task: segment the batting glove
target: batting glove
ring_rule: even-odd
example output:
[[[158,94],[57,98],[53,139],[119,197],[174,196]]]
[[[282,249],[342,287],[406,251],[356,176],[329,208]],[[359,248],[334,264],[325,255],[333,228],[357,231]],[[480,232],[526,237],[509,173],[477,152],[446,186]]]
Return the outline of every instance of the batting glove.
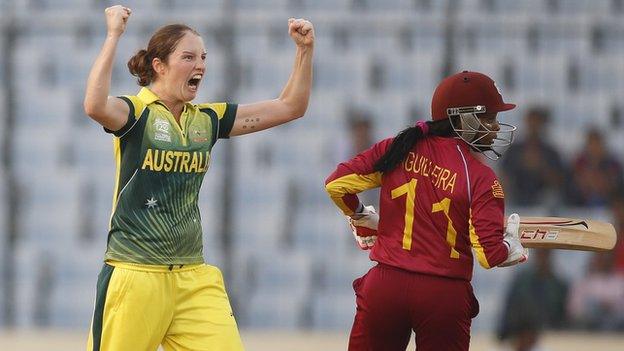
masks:
[[[374,206],[364,206],[362,211],[352,216],[353,217],[347,216],[348,221],[355,239],[361,250],[368,250],[373,247],[377,238],[377,231],[379,219],[379,216],[376,212]]]
[[[498,265],[500,267],[507,267],[528,261],[529,251],[521,245],[518,234],[520,222],[520,218],[518,214],[515,213],[510,215],[508,219],[503,241],[508,246],[508,257],[505,261]]]

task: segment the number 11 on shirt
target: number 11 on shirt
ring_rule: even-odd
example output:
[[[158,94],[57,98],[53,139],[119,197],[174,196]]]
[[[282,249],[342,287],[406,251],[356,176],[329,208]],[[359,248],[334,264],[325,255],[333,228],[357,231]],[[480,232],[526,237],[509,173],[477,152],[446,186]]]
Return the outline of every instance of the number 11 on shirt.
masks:
[[[406,210],[404,218],[405,222],[404,233],[402,243],[403,250],[411,250],[413,230],[414,210],[414,204],[416,193],[417,179],[411,179],[410,181],[396,188],[391,191],[391,198],[395,199],[406,195],[405,210]],[[459,258],[459,254],[455,249],[457,233],[450,218],[449,214],[451,199],[445,198],[439,202],[432,204],[432,213],[443,212],[448,221],[446,236],[446,240],[451,249],[450,254],[450,258]]]

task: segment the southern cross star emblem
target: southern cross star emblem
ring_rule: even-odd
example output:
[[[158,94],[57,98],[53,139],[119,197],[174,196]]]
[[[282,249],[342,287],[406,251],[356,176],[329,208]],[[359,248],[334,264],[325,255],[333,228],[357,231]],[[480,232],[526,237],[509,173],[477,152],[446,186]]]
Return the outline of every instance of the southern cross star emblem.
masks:
[[[152,197],[146,200],[148,201],[144,204],[148,207],[146,208],[153,208],[157,207],[157,201],[159,201],[153,198],[155,197]]]

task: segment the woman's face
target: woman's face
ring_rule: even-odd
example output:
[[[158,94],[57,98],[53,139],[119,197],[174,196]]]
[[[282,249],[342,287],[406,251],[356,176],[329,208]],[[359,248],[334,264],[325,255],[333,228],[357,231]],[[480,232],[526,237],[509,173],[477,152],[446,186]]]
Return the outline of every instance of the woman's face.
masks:
[[[487,113],[479,117],[480,121],[483,126],[481,126],[480,131],[476,137],[484,137],[478,142],[485,145],[492,145],[497,135],[496,131],[501,130],[497,120],[497,114],[495,113],[489,114],[491,113]]]
[[[158,73],[158,79],[163,84],[169,98],[185,102],[192,101],[196,96],[200,83],[205,75],[205,66],[206,52],[202,38],[194,33],[187,31],[178,43],[174,51],[170,53],[166,64],[161,62],[156,69]]]

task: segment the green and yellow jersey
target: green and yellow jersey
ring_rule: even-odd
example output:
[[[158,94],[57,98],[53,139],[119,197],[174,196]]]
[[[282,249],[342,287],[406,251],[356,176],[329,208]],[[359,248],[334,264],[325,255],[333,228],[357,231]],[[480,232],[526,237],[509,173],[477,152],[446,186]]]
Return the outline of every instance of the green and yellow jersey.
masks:
[[[136,96],[120,96],[130,106],[128,123],[113,135],[114,150],[117,169],[107,249],[105,259],[146,264],[187,264],[203,262],[202,231],[198,200],[199,191],[205,174],[209,167],[211,150],[218,138],[228,138],[236,115],[237,105],[228,103],[186,104],[178,123],[168,109],[153,92],[143,87]]]

